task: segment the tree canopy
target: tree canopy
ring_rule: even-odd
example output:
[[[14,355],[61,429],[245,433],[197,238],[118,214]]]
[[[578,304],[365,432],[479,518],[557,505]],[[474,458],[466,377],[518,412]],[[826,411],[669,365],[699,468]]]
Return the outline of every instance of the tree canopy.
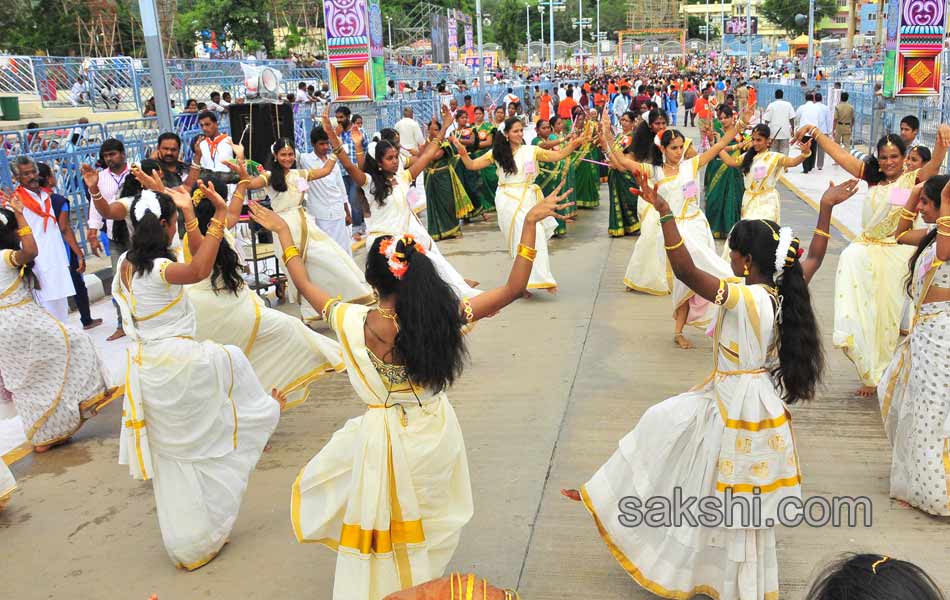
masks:
[[[809,0],[764,0],[758,8],[760,14],[786,32],[789,36],[795,36],[808,32],[807,21],[804,26],[800,26],[794,21],[797,14],[808,15]],[[836,14],[838,9],[836,0],[815,0],[815,23],[820,22],[825,17],[832,17]]]

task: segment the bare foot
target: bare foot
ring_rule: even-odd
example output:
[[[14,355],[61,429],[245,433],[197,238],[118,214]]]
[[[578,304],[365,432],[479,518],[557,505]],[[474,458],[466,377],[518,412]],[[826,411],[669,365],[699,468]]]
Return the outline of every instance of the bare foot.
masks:
[[[480,285],[480,282],[468,279],[464,279],[465,282],[469,287],[476,288]]]
[[[907,509],[913,508],[913,506],[907,502],[903,500],[898,499],[894,499],[896,503],[900,506],[904,508],[909,508]]]
[[[126,336],[126,334],[122,328],[117,328],[114,333],[109,336],[105,341],[114,341]]]
[[[88,324],[83,326],[84,331],[85,330],[89,330],[94,328],[102,324],[104,320],[100,319],[94,319]]]
[[[581,497],[579,491],[575,489],[562,489],[560,492],[562,496],[574,501],[581,502]]]
[[[36,453],[43,453],[48,451],[52,446],[53,445],[44,445],[40,446],[34,446],[33,451]]]
[[[866,398],[870,398],[876,396],[877,392],[877,388],[872,386],[861,385],[855,392],[855,396]]]
[[[674,335],[674,341],[680,349],[693,349],[695,346],[682,333],[678,333]]]
[[[279,403],[281,411],[285,410],[287,401],[286,395],[276,388],[273,388],[271,392],[272,397]]]

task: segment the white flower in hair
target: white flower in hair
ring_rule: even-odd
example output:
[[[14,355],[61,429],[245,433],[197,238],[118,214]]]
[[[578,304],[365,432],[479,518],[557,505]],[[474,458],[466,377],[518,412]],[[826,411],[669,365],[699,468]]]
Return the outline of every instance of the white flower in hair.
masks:
[[[790,246],[793,240],[793,233],[791,227],[780,227],[779,234],[779,238],[775,254],[775,262],[774,260],[775,271],[774,278],[777,279],[783,273]]]
[[[9,224],[9,222],[7,216],[2,212],[0,212],[0,223],[5,226]]]
[[[158,218],[161,219],[161,206],[159,202],[158,197],[152,190],[143,190],[139,199],[135,204],[134,217],[138,223],[144,218],[146,212],[150,212]]]

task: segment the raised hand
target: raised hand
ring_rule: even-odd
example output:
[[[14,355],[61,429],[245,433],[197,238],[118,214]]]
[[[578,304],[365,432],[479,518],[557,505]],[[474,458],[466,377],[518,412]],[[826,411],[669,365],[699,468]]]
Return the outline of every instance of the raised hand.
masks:
[[[288,226],[284,219],[269,209],[261,205],[257,202],[252,202],[248,204],[251,215],[251,218],[257,223],[269,231],[276,232]]]
[[[567,222],[572,222],[574,217],[565,217],[558,214],[556,210],[562,210],[574,205],[576,203],[563,201],[572,193],[573,188],[560,195],[560,191],[564,184],[563,180],[551,193],[529,210],[525,218],[527,222],[537,223],[548,217],[553,217],[561,219]]]
[[[193,203],[191,195],[179,188],[165,188],[162,192],[170,197],[177,208],[184,210],[193,208]]]
[[[449,137],[449,141],[451,142],[456,149],[460,155],[467,154],[467,149],[454,135]]]
[[[141,169],[139,165],[132,165],[130,171],[137,181],[142,185],[143,189],[147,189],[159,193],[163,193],[165,190],[165,186],[163,182],[159,171],[154,171],[151,173],[147,173]]]
[[[837,185],[831,182],[821,198],[821,202],[836,206],[851,197],[857,192],[859,183],[858,179],[849,179]]]
[[[360,131],[359,127],[353,124],[350,129],[352,140],[355,147],[359,148],[362,144],[363,138],[362,132]]]
[[[938,128],[937,136],[937,140],[938,144],[946,148],[950,148],[950,125],[946,124],[941,124]]]
[[[224,164],[231,170],[238,174],[241,180],[247,179],[250,177],[247,171],[245,162],[242,160],[235,160],[233,161],[226,161]]]
[[[23,205],[21,200],[18,195],[10,193],[6,197],[7,201],[7,205],[17,216],[22,216],[23,212]]]
[[[207,136],[201,135],[197,135],[194,144],[194,151],[193,162],[200,163],[201,157],[202,157],[201,142],[205,140]]]
[[[944,205],[944,203],[950,202],[950,179],[943,189],[941,193],[941,209]]]
[[[226,201],[217,192],[212,184],[204,181],[199,181],[198,186],[201,190],[206,198],[208,198],[216,209],[222,209],[226,208]]]
[[[806,154],[811,151],[815,138],[811,138],[806,142],[800,144],[800,149],[802,154]]]
[[[630,192],[641,197],[645,201],[662,213],[665,211],[661,210],[666,204],[666,201],[658,192],[659,183],[651,185],[647,174],[638,169],[633,174],[635,179],[640,187],[640,189],[630,188]]]
[[[90,189],[98,186],[98,171],[90,165],[86,164],[82,164],[80,169],[82,178],[86,186]]]

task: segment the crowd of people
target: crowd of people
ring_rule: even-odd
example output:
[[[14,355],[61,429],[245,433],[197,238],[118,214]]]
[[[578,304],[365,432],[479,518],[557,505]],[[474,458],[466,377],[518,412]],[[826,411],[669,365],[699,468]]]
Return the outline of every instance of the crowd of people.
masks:
[[[854,364],[862,396],[877,396],[892,452],[890,496],[930,515],[950,516],[948,365],[950,354],[950,178],[938,172],[950,145],[950,126],[941,124],[934,149],[921,146],[915,118],[879,140],[869,155],[851,153],[847,94],[836,94],[833,107],[811,89],[797,111],[778,94],[763,110],[754,83],[720,75],[692,76],[660,66],[592,73],[581,85],[539,83],[494,105],[479,104],[478,94],[444,95],[440,116],[421,124],[408,107],[399,122],[370,139],[347,106],[338,106],[309,132],[312,152],[302,153],[293,139],[277,138],[262,170],[244,160],[244,149],[216,126],[229,101],[218,95],[196,115],[201,128],[191,165],[183,164],[179,136],[165,132],[150,158],[130,166],[121,140],[104,141],[98,169],[86,165],[81,172],[89,197],[88,250],[99,255],[108,240],[116,329],[108,339],[129,338],[122,386],[111,387],[89,334],[66,326],[69,296],[75,296],[84,328],[95,328],[82,282],[85,256],[68,224],[69,203],[55,193],[54,171],[24,155],[14,162],[17,187],[0,210],[0,330],[17,344],[0,345],[0,399],[22,417],[27,439],[40,453],[66,441],[86,420],[123,395],[119,459],[135,479],[152,480],[161,538],[174,565],[193,571],[215,558],[227,541],[255,465],[284,411],[305,401],[314,380],[344,370],[366,413],[349,420],[304,467],[290,489],[290,522],[298,542],[320,542],[337,552],[333,597],[338,600],[435,598],[518,597],[471,574],[443,576],[475,507],[461,427],[447,395],[467,363],[466,334],[478,321],[539,290],[556,293],[557,238],[571,234],[571,224],[609,198],[608,237],[638,236],[623,279],[630,292],[672,296],[673,343],[692,349],[685,325],[704,327],[713,338],[714,370],[698,387],[653,405],[586,484],[561,493],[588,508],[597,532],[626,571],[643,587],[663,597],[777,598],[780,578],[774,527],[625,527],[616,516],[621,499],[670,496],[677,487],[695,497],[757,496],[765,523],[787,498],[802,498],[802,475],[791,422],[794,404],[815,399],[826,365],[809,287],[829,247],[832,210],[865,184],[861,232],[841,254],[835,279],[834,342]],[[914,565],[888,556],[860,553],[828,568],[810,590],[808,598],[941,598],[938,586]],[[782,221],[778,176],[792,168],[823,169],[826,156],[854,177],[825,191],[808,245]],[[507,280],[492,287],[464,277],[438,248],[476,220],[497,222],[496,244],[512,258]],[[275,252],[300,318],[267,307],[245,281],[246,255],[239,226],[243,214],[274,235]],[[0,492],[8,502],[16,482],[0,462]],[[353,259],[353,242],[366,244],[365,266]],[[323,320],[336,337],[321,335],[308,326]],[[699,128],[698,144],[676,126]]]

